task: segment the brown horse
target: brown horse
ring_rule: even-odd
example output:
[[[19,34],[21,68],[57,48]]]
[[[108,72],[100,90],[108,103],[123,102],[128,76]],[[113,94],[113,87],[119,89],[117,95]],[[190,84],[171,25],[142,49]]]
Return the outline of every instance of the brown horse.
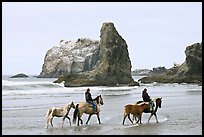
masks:
[[[54,116],[55,117],[63,117],[62,121],[62,125],[61,125],[63,128],[65,118],[69,119],[70,126],[71,126],[71,122],[69,117],[68,115],[71,108],[75,108],[75,106],[73,102],[70,102],[72,103],[66,105],[63,107],[57,108],[59,107],[53,107],[48,109],[46,116],[46,124],[45,128],[48,128],[49,121],[51,125],[53,127],[54,127],[52,121]]]
[[[149,122],[152,116],[154,115],[156,119],[157,123],[159,122],[157,118],[157,114],[156,113],[159,107],[160,108],[161,108],[162,98],[163,97],[156,97],[158,98],[153,98],[152,101],[156,104],[155,108],[151,111],[150,110],[150,105],[146,110],[145,108],[144,113],[151,113],[151,114],[147,122]],[[136,104],[143,102],[144,101],[138,101]]]
[[[123,125],[124,125],[125,120],[128,115],[128,119],[129,119],[133,125],[134,118],[136,122],[136,116],[140,117],[139,118],[137,122],[138,123],[139,121],[141,125],[141,120],[143,111],[149,107],[148,103],[144,102],[140,103],[142,104],[129,104],[125,106],[124,110],[124,114]],[[130,118],[130,114],[134,115],[133,116],[133,122]]]
[[[87,102],[81,102],[78,104],[76,106],[73,117],[73,122],[76,123],[76,119],[78,118],[77,126],[78,125],[79,127],[79,119],[81,122],[82,125],[83,123],[83,122],[81,118],[83,114],[83,113],[88,114],[89,114],[88,120],[86,122],[87,125],[90,119],[93,114],[96,114],[99,122],[99,124],[101,124],[99,115],[100,109],[100,105],[101,105],[105,104],[103,103],[103,99],[101,95],[100,95],[98,96],[97,97],[93,99],[93,102],[97,103],[96,104],[96,112],[94,111],[93,106],[93,105]]]

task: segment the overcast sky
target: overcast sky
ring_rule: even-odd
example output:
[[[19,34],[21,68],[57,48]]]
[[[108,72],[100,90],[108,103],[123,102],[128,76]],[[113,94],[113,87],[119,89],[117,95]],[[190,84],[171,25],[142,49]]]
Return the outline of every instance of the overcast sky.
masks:
[[[62,2],[58,3],[47,2],[43,3],[31,2],[2,2],[2,74],[8,74],[13,75],[19,73],[32,74],[39,75],[42,69],[45,55],[48,50],[49,49],[58,44],[61,39],[76,41],[79,38],[89,38],[97,40],[100,40],[100,30],[104,22],[113,22],[118,32],[125,40],[128,46],[129,56],[131,60],[132,70],[144,68],[151,69],[154,67],[163,66],[169,68],[173,66],[174,62],[181,64],[185,61],[185,54],[184,52],[187,46],[202,41],[202,2],[143,2],[126,2],[103,2],[101,3],[97,2],[93,3],[89,2]]]

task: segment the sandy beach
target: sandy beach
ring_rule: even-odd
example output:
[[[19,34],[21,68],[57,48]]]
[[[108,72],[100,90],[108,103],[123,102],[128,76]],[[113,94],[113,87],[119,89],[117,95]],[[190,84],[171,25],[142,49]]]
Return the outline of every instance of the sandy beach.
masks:
[[[26,107],[26,109],[3,108],[2,113],[2,134],[5,135],[88,135],[110,135],[177,135],[202,135],[202,91],[198,90],[180,91],[176,91],[177,89],[172,88],[167,90],[161,89],[161,87],[155,87],[153,88],[149,87],[149,90],[152,90],[151,96],[162,96],[163,98],[162,106],[157,112],[159,123],[156,123],[155,117],[152,117],[149,124],[147,121],[150,115],[149,113],[143,113],[141,125],[135,124],[131,124],[126,118],[125,125],[122,125],[123,115],[123,109],[124,105],[135,102],[141,99],[140,93],[131,94],[123,95],[103,95],[104,104],[101,108],[101,112],[100,116],[102,124],[99,125],[97,119],[96,115],[93,115],[90,120],[88,125],[84,124],[78,127],[72,123],[72,126],[70,127],[66,119],[64,127],[61,127],[61,122],[62,118],[55,117],[53,120],[54,127],[49,126],[49,128],[45,130],[45,116],[48,106],[50,106],[49,101],[61,102],[55,105],[61,106],[65,101],[69,100],[75,100],[76,103],[80,100],[83,100],[83,94],[79,96],[78,94],[69,95],[69,97],[65,97],[63,92],[58,94],[62,96],[57,96],[51,99],[47,95],[43,101],[41,98],[41,104],[49,104],[47,106],[40,105],[42,106],[34,105],[39,103],[40,97],[37,97],[43,95],[37,95],[31,99],[28,97],[20,100],[20,102],[17,101],[16,103],[20,105],[24,104],[25,106],[31,104],[30,107]],[[87,119],[88,115],[84,114],[82,117],[84,123]],[[69,115],[72,119],[74,109],[71,109]],[[3,98],[3,106],[7,105],[6,104],[6,97]],[[139,87],[141,88],[136,89],[137,91],[141,91],[143,87]],[[15,99],[12,101],[10,101],[11,104],[15,102]]]
[[[202,135],[202,86],[187,84],[161,84],[157,83],[147,84],[142,84],[138,87],[90,87],[93,98],[98,95],[102,95],[104,103],[105,104],[100,106],[100,114],[101,124],[99,125],[96,115],[93,115],[87,126],[85,123],[89,115],[83,114],[82,117],[84,124],[77,127],[73,122],[70,128],[70,126],[67,119],[65,120],[64,127],[61,127],[62,118],[54,117],[53,122],[54,127],[49,126],[48,129],[45,128],[46,122],[45,116],[48,108],[53,107],[61,107],[68,103],[74,102],[75,104],[84,100],[84,93],[88,87],[65,88],[64,85],[52,83],[53,79],[38,79],[34,78],[26,79],[16,79],[15,81],[6,77],[2,81],[2,134],[5,135]],[[144,88],[147,88],[149,94],[152,98],[157,97],[162,97],[162,101],[161,108],[158,109],[157,114],[159,123],[156,123],[154,115],[151,119],[149,123],[146,123],[151,113],[143,113],[142,118],[142,125],[132,124],[126,117],[125,125],[122,126],[124,105],[132,104],[142,99],[141,97],[141,93]],[[73,115],[74,109],[71,109],[69,113],[71,120],[73,119]],[[135,77],[136,80],[139,77]]]

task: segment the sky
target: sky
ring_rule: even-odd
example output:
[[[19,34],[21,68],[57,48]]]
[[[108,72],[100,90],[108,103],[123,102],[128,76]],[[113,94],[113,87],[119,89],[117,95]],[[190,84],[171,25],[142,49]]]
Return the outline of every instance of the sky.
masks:
[[[100,40],[100,30],[104,22],[112,22],[118,32],[126,42],[128,46],[128,51],[132,66],[132,70],[139,69],[150,69],[161,66],[168,68],[172,68],[174,63],[181,64],[185,61],[185,52],[186,47],[198,42],[202,42],[202,2],[58,2],[2,2],[2,75],[14,75],[18,73],[24,73],[28,75],[39,75],[42,70],[42,66],[44,62],[45,55],[49,49],[57,45],[61,39],[75,41],[79,38],[88,38],[96,40]]]

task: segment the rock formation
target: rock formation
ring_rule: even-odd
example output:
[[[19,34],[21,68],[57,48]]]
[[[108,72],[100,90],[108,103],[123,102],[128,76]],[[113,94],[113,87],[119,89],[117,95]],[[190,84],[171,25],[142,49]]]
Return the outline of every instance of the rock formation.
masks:
[[[132,75],[135,76],[147,76],[150,72],[152,70],[146,69],[136,69],[132,71]]]
[[[100,41],[98,51],[95,55],[98,60],[96,64],[93,68],[92,70],[84,71],[79,73],[64,75],[58,78],[55,82],[60,83],[65,80],[65,83],[64,83],[66,87],[79,86],[105,86],[128,85],[139,85],[138,83],[134,81],[131,75],[131,62],[130,60],[126,42],[125,41],[118,33],[113,23],[109,22],[105,23],[104,22],[100,31]]]
[[[186,58],[184,63],[180,65],[173,65],[175,66],[171,68],[166,70],[165,73],[158,76],[146,77],[139,79],[140,82],[145,83],[157,82],[164,83],[195,83],[202,84],[202,43],[196,43],[194,44],[186,47],[185,53],[186,57]]]
[[[150,71],[147,76],[157,76],[165,73],[167,69],[163,66],[164,67],[158,66],[160,67],[156,67],[151,70]]]
[[[13,76],[9,77],[12,78],[22,78],[29,77],[27,75],[23,73],[18,73],[20,74],[17,74]]]
[[[98,40],[93,40],[86,38],[80,38],[82,39],[78,39],[75,43],[74,41],[69,41],[61,40],[59,45],[56,46],[48,50],[44,59],[44,63],[42,69],[42,71],[38,77],[39,78],[56,78],[62,75],[74,74],[86,71],[92,70],[96,64],[98,60],[98,56],[99,42]]]

